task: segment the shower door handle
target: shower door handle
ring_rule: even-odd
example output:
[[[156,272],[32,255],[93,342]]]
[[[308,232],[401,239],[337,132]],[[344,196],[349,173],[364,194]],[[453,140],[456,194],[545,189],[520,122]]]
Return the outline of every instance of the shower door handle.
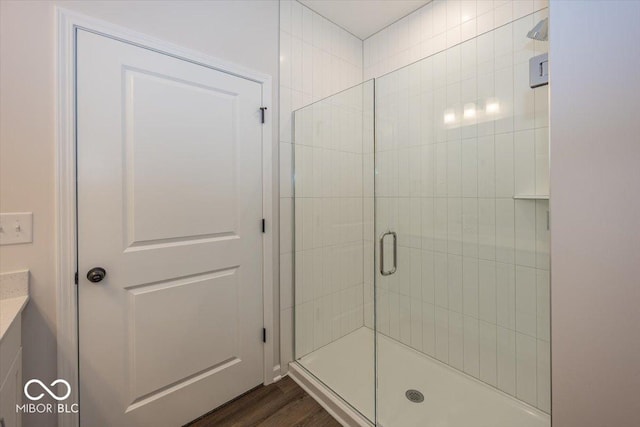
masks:
[[[379,242],[380,247],[379,252],[380,250],[380,272],[383,276],[387,276],[391,275],[395,273],[397,269],[397,234],[392,231],[388,231],[381,235]],[[391,235],[393,238],[393,269],[385,271],[384,266],[384,240],[387,235]]]

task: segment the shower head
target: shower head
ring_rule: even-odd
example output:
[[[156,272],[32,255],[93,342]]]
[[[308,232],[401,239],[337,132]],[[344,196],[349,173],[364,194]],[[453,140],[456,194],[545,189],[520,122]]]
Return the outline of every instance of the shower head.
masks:
[[[535,40],[542,41],[548,41],[548,18],[546,18],[537,23],[532,30],[527,33],[527,37]]]

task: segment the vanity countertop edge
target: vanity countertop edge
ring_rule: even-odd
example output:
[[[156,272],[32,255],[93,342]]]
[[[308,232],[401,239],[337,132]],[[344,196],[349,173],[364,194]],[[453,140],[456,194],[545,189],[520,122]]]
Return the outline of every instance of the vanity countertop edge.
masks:
[[[15,320],[21,315],[22,311],[29,301],[29,270],[23,270],[11,272],[0,273],[0,342]]]

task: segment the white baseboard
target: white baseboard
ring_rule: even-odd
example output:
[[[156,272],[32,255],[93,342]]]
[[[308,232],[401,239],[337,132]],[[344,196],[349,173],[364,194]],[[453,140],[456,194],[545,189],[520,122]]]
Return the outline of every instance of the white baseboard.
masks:
[[[296,362],[291,362],[289,365],[288,375],[302,388],[312,397],[334,418],[344,427],[373,427],[372,423],[349,405],[335,393],[311,375],[302,367]]]
[[[281,366],[278,364],[273,367],[273,382],[276,382],[282,379],[281,370]]]

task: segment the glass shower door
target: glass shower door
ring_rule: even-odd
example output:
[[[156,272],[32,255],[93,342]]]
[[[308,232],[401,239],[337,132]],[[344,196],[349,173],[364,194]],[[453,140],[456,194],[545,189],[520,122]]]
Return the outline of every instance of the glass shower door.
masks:
[[[527,39],[526,34],[547,11],[523,18],[452,47],[375,80],[375,232],[376,422],[384,427],[442,426],[549,427],[550,350],[549,346],[548,159],[547,85],[532,89],[529,85],[529,58],[548,51],[547,43]]]
[[[294,112],[294,196],[293,200],[294,234],[294,357],[299,365],[329,388],[368,420],[374,422],[374,396],[373,241],[373,81],[369,81],[304,107]]]

